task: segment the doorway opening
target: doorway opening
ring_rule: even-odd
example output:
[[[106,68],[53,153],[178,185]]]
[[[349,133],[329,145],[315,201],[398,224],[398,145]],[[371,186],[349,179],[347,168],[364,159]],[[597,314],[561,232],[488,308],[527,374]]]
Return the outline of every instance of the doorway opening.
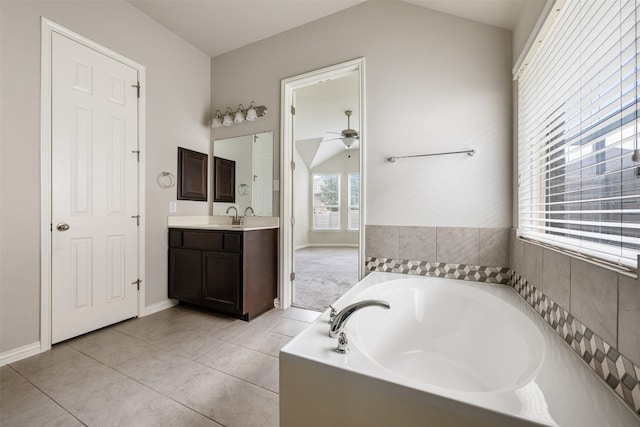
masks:
[[[364,158],[365,147],[364,122],[364,58],[354,60],[290,78],[282,81],[282,165],[281,178],[282,185],[281,212],[282,217],[281,240],[281,260],[280,308],[292,306],[322,311],[362,278],[364,255],[364,187],[365,183]]]

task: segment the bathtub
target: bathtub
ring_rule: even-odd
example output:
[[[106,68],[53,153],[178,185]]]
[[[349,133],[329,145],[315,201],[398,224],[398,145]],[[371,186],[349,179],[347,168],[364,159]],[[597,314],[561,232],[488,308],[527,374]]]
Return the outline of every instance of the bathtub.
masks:
[[[349,354],[336,353],[337,339],[329,337],[328,310],[280,351],[280,421],[282,427],[308,427],[333,425],[402,427],[417,426],[638,426],[640,420],[581,360],[509,286],[465,281],[373,272],[333,304],[338,310],[353,302],[369,299],[381,299],[389,302],[391,308],[367,307],[352,315],[344,329],[349,341]]]

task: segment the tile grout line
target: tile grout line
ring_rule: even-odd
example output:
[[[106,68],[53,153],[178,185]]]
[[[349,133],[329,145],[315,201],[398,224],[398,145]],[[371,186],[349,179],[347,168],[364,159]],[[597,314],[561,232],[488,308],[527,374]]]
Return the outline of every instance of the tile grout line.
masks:
[[[125,377],[149,390],[159,394],[163,396],[193,412],[197,413],[202,416],[224,427],[226,426],[211,418],[201,413],[194,408],[192,408],[174,399],[170,396],[163,393],[149,386],[121,371],[115,367],[108,364],[97,359],[90,355],[85,353],[81,350],[74,348],[78,352],[95,361]],[[167,351],[154,345],[138,339],[134,337],[131,337],[145,344],[153,346],[163,351]],[[200,377],[205,374],[199,374],[194,380]],[[186,358],[184,359],[194,362],[193,360]],[[175,353],[168,351],[171,354],[176,355]],[[129,336],[124,333],[121,334]],[[175,391],[181,390],[181,388]],[[181,357],[183,356],[177,355]],[[134,358],[130,360],[134,360]],[[87,425],[83,423],[83,425]]]
[[[279,393],[270,389],[222,370],[207,365],[198,360],[203,355],[193,358],[162,347],[125,331],[120,330],[115,327],[125,322],[121,322],[102,329],[114,332],[120,336],[129,338],[140,344],[163,353],[183,359],[187,362],[192,363],[209,371],[214,371],[264,391],[273,396],[274,401],[279,399]],[[121,370],[118,366],[141,357],[142,355],[135,357],[114,366],[97,359],[79,348],[72,341],[64,344],[77,353],[66,360],[80,355],[96,362],[112,371],[152,392],[156,393],[167,398],[188,410],[196,413],[220,426],[225,427],[224,424],[173,398],[174,394],[183,389],[197,379],[207,374],[207,372],[199,374],[186,384],[169,394],[156,389],[132,377]],[[41,389],[9,364],[9,368],[39,391],[56,405],[83,425],[88,426],[59,402]],[[226,339],[210,336],[212,338],[238,346],[261,355],[269,357],[278,361],[280,357],[242,344],[237,344]],[[254,330],[270,332],[279,337],[285,337],[290,341],[296,334],[292,336],[279,332],[268,326],[255,325]],[[277,318],[289,321],[294,321],[309,325],[311,322],[286,317],[278,312]],[[214,332],[214,334],[231,326],[235,322],[230,322]],[[58,363],[53,363],[37,371],[50,368]],[[185,312],[173,317],[176,319],[189,313]],[[277,408],[270,416],[277,414]],[[199,332],[198,337],[204,338]]]
[[[71,412],[60,403],[47,393],[23,375],[13,367],[9,364],[10,365],[6,365],[11,369],[18,375],[49,399],[57,406],[61,408],[64,412],[68,414],[75,419],[84,426],[88,425],[81,420],[75,415]]]

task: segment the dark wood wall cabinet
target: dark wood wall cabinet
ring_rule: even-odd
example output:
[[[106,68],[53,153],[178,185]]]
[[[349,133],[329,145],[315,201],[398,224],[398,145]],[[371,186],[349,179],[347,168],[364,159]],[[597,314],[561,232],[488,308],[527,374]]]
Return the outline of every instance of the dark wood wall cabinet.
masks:
[[[208,155],[183,148],[178,146],[178,177],[177,196],[178,200],[207,201],[208,163]]]
[[[192,304],[222,312],[247,320],[273,308],[273,301],[277,295],[277,229],[270,229],[246,231],[214,231],[195,229],[181,229],[171,228],[169,232],[169,297]]]

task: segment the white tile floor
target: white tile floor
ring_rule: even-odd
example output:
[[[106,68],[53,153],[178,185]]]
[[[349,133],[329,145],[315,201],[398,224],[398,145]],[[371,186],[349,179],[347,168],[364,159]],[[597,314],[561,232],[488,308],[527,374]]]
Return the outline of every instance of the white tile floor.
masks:
[[[279,426],[278,365],[278,350],[317,317],[320,313],[296,308],[269,311],[249,323],[187,306],[180,305],[147,317],[127,321],[54,346],[52,350],[0,368],[0,426],[200,426],[255,427]]]

